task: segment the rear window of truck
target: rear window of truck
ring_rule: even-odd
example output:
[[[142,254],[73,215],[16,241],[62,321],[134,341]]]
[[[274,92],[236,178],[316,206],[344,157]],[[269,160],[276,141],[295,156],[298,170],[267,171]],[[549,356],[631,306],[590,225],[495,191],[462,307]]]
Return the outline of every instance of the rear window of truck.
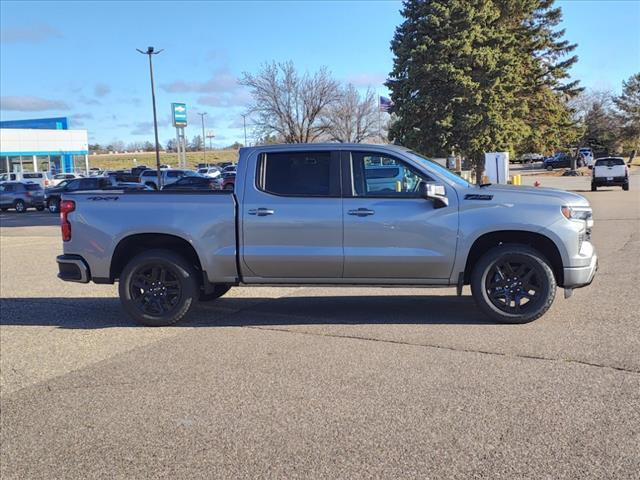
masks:
[[[339,161],[333,159],[330,151],[313,151],[309,152],[263,153],[258,164],[257,186],[260,190],[277,195],[292,196],[339,196]]]
[[[624,160],[620,158],[610,158],[608,159],[601,159],[596,161],[595,165],[598,166],[613,166],[624,165]]]

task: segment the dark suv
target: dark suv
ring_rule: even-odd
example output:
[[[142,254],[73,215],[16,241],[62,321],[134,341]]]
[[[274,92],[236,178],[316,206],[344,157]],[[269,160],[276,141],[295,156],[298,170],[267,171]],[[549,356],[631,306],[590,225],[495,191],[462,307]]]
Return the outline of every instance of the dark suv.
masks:
[[[114,177],[106,176],[101,177],[96,177],[80,178],[69,180],[64,180],[55,187],[46,189],[45,196],[46,205],[51,213],[58,213],[62,194],[67,192],[86,191],[111,190],[115,189],[120,190],[147,190],[149,189],[140,183],[126,182],[118,182]]]
[[[18,213],[24,213],[28,208],[33,207],[40,211],[44,210],[44,191],[39,184],[30,182],[4,182],[0,184],[0,207],[3,212],[13,207]]]

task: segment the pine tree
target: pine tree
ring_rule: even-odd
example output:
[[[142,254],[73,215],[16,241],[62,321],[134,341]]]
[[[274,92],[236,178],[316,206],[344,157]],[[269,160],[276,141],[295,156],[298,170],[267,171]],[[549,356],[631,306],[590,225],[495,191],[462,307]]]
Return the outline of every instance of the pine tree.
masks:
[[[624,141],[630,144],[631,148],[635,149],[640,148],[640,72],[631,77],[625,82],[623,82],[623,87],[622,94],[613,100],[620,112],[619,116],[622,126],[622,137]]]
[[[484,152],[507,150],[513,152],[518,145],[528,142],[537,148],[544,143],[560,144],[567,141],[565,137],[577,137],[578,131],[572,133],[571,113],[563,100],[579,91],[576,82],[564,83],[575,57],[565,58],[576,46],[562,40],[563,32],[554,30],[561,18],[560,9],[552,8],[554,0],[407,0],[402,11],[405,21],[397,28],[391,47],[394,54],[394,66],[388,82],[398,119],[391,128],[390,136],[395,140],[429,155],[444,156],[455,150],[482,166]]]

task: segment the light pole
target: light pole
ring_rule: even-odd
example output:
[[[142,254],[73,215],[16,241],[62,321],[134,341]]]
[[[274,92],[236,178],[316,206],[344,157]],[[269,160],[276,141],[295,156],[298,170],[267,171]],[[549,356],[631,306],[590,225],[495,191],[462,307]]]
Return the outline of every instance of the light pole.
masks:
[[[212,138],[216,137],[212,130],[211,130],[207,132],[207,138],[209,139],[209,143],[210,151],[212,150]]]
[[[208,114],[205,112],[203,113],[199,113],[197,114],[201,116],[202,126],[202,135],[203,155],[203,162],[206,166],[206,145],[205,134],[205,130],[204,117]]]
[[[155,51],[153,46],[149,46],[146,52],[139,49],[136,49],[139,53],[148,55],[149,61],[151,88],[153,111],[154,126],[156,159],[157,175],[158,188],[161,189],[161,181],[160,160],[159,145],[158,134],[157,119],[155,95],[153,71],[152,60],[152,55],[156,55],[162,52],[162,50]]]
[[[243,119],[244,135],[244,147],[247,147],[247,142],[246,123],[246,118],[247,114],[242,114]]]

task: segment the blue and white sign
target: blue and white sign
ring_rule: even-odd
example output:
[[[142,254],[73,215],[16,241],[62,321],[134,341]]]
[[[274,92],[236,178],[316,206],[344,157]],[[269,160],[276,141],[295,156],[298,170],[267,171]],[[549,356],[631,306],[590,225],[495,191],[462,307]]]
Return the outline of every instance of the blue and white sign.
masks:
[[[171,103],[172,110],[173,126],[176,127],[183,127],[187,126],[187,111],[186,104],[182,103]]]

